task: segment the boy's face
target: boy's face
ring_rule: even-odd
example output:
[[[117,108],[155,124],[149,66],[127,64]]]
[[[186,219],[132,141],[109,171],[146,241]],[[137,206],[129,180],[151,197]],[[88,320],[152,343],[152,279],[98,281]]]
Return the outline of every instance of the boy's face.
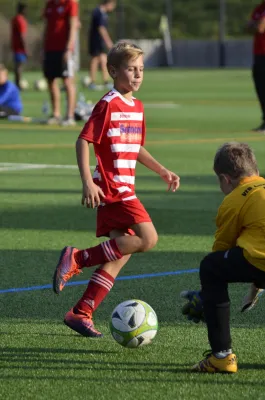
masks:
[[[234,190],[234,186],[233,186],[231,178],[230,179],[229,175],[223,174],[219,175],[218,176],[219,182],[221,191],[226,195],[227,195],[233,191]]]
[[[2,85],[6,83],[8,76],[7,70],[5,69],[1,70],[0,71],[0,85]]]
[[[107,12],[111,12],[114,11],[115,7],[116,9],[116,1],[111,1],[113,2],[110,2],[106,4],[106,8]]]
[[[112,74],[114,81],[115,85],[117,85],[119,89],[125,92],[131,92],[138,91],[141,85],[143,80],[144,64],[142,55],[135,59],[130,59],[122,64],[118,69],[114,68]]]

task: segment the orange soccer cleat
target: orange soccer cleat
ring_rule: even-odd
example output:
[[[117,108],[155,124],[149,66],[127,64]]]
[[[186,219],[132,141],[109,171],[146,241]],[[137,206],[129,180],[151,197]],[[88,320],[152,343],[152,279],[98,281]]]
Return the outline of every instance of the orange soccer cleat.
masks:
[[[98,338],[103,337],[103,334],[95,329],[94,324],[92,320],[92,316],[90,316],[83,314],[75,314],[72,308],[65,316],[64,321],[64,322],[68,327],[82,335],[88,337],[94,338]]]
[[[82,272],[80,268],[76,262],[74,256],[78,249],[68,246],[62,250],[61,255],[54,274],[53,281],[53,289],[56,294],[59,294],[63,289],[66,283],[71,279],[73,275],[77,275]]]

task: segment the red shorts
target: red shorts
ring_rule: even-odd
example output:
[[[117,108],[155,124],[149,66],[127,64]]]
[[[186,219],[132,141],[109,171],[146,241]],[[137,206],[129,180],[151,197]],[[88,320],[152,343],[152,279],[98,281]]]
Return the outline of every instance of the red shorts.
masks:
[[[96,235],[97,237],[104,236],[109,236],[110,231],[117,229],[120,230],[124,230],[128,233],[132,235],[134,234],[133,230],[129,228],[135,224],[146,222],[152,222],[149,215],[142,204],[138,198],[133,200],[116,202],[103,206],[99,206],[97,212],[97,224]]]

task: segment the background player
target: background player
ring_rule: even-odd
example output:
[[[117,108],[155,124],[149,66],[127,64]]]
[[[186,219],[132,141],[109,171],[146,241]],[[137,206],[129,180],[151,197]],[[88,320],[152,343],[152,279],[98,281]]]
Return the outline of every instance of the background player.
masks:
[[[13,55],[14,66],[15,82],[18,88],[21,90],[20,84],[22,77],[22,65],[27,61],[27,57],[26,35],[28,27],[27,21],[25,17],[27,5],[23,3],[17,3],[17,12],[16,16],[12,19],[11,24],[11,44]]]
[[[89,44],[90,64],[90,74],[91,82],[89,88],[96,91],[99,87],[96,85],[97,73],[99,65],[100,65],[102,73],[103,81],[107,89],[111,89],[113,85],[108,82],[109,76],[107,66],[107,58],[105,49],[111,49],[113,45],[112,41],[107,28],[108,26],[108,17],[107,13],[111,12],[115,9],[116,5],[116,0],[102,0],[101,4],[96,8],[92,12],[91,22],[89,30],[89,38],[88,40]]]
[[[22,104],[18,87],[12,82],[8,80],[8,72],[6,68],[3,64],[0,64],[0,118],[5,118],[11,115],[19,115],[23,109]]]
[[[57,82],[57,78],[62,78],[67,98],[67,105],[66,116],[62,124],[66,126],[70,126],[75,124],[74,117],[74,113],[76,101],[76,92],[74,78],[75,71],[73,54],[76,37],[79,24],[78,13],[78,3],[74,0],[49,0],[46,5],[44,12],[46,23],[44,38],[44,60],[43,64],[44,74],[48,82],[48,86],[52,105],[52,115],[48,122],[50,124],[57,124],[61,123],[60,93],[60,89]]]
[[[110,291],[119,272],[129,259],[132,253],[147,251],[154,247],[157,241],[157,233],[149,215],[135,193],[135,170],[137,161],[158,174],[168,185],[168,190],[176,191],[179,186],[179,177],[156,161],[144,147],[145,137],[145,128],[143,104],[132,96],[132,91],[138,91],[143,80],[143,51],[137,46],[124,42],[120,42],[113,47],[108,56],[108,70],[114,81],[114,90],[105,95],[96,105],[90,118],[86,124],[77,141],[77,159],[83,186],[82,204],[90,208],[98,207],[97,214],[97,236],[107,236],[111,239],[92,248],[81,250],[71,247],[67,247],[63,250],[54,275],[54,289],[57,294],[62,290],[65,284],[74,274],[78,274],[83,267],[101,266],[92,275],[87,288],[79,302],[66,314],[64,322],[71,328],[84,336],[101,337],[101,333],[95,330],[92,319],[92,314]],[[89,164],[89,147],[93,143],[97,161],[97,166],[92,179]]]

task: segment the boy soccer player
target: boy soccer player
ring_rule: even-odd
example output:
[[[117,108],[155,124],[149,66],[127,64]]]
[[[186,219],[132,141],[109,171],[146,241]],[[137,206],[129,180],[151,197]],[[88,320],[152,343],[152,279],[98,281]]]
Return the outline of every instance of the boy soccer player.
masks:
[[[4,65],[0,63],[0,118],[6,118],[12,115],[19,115],[23,108],[18,87],[12,82],[8,80],[8,71]]]
[[[59,294],[69,279],[80,272],[83,267],[89,267],[100,265],[92,275],[87,288],[82,297],[74,307],[65,315],[64,324],[83,335],[90,337],[102,337],[101,333],[94,328],[92,314],[110,291],[118,274],[133,253],[147,251],[154,247],[157,241],[157,233],[151,220],[143,205],[137,198],[135,192],[135,169],[137,161],[158,174],[168,185],[168,190],[176,191],[179,186],[179,177],[156,161],[143,146],[145,141],[145,130],[144,111],[142,103],[132,96],[133,91],[138,91],[143,80],[143,51],[135,45],[125,42],[119,42],[111,50],[108,55],[108,70],[114,82],[114,89],[108,93],[97,103],[89,120],[83,129],[76,143],[77,159],[83,186],[82,204],[92,208],[97,207],[97,237],[107,236],[111,239],[94,247],[82,250],[71,247],[66,247],[62,250],[60,259],[55,271],[53,284],[55,293]],[[97,165],[92,179],[89,164],[89,153],[91,144],[93,144],[97,160]]]
[[[228,283],[247,282],[252,283],[254,289],[265,287],[265,210],[264,206],[265,200],[265,179],[259,176],[257,164],[254,154],[247,144],[231,142],[225,144],[217,151],[214,161],[214,170],[218,177],[222,192],[226,195],[219,209],[216,220],[217,228],[212,252],[203,259],[200,265],[201,296],[205,322],[206,322],[211,350],[202,361],[192,367],[192,371],[213,373],[218,372],[228,372],[233,373],[237,372],[237,362],[236,355],[232,353],[230,330],[230,301],[228,293]],[[190,300],[194,303],[189,306],[199,309],[198,291]],[[190,310],[187,317],[192,317]]]
[[[19,2],[17,6],[17,12],[16,16],[12,19],[11,24],[11,39],[14,62],[15,83],[20,90],[20,82],[22,78],[22,66],[27,60],[27,54],[25,37],[27,32],[28,26],[27,21],[25,17],[27,5]]]

